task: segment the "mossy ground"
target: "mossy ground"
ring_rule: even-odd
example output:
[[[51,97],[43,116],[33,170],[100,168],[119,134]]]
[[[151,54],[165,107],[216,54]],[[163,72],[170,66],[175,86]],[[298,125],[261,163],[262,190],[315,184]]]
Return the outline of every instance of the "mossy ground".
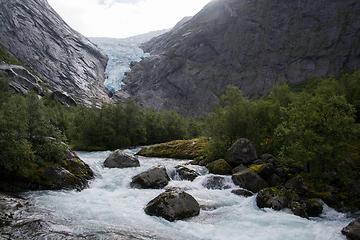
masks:
[[[205,145],[209,140],[208,138],[197,138],[189,140],[178,140],[165,143],[158,144],[143,148],[136,154],[147,157],[173,158],[182,159],[193,159],[198,158],[203,156],[203,149]]]

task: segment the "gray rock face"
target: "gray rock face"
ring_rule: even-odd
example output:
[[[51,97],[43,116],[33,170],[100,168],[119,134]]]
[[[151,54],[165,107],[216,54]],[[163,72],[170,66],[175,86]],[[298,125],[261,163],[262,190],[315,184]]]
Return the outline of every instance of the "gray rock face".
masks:
[[[189,194],[183,191],[176,189],[169,189],[152,200],[148,203],[144,210],[146,214],[152,216],[156,216],[164,218],[169,221],[179,220],[199,215],[200,211],[200,207],[197,201]]]
[[[360,23],[360,1],[354,0],[278,1],[216,0],[211,2],[189,21],[180,23],[171,31],[149,41],[141,46],[145,52],[150,52],[152,56],[134,64],[124,80],[124,91],[132,96],[144,107],[158,109],[172,109],[189,116],[198,116],[219,100],[218,96],[224,94],[227,86],[232,85],[239,87],[245,96],[256,95],[261,96],[271,91],[272,85],[282,77],[286,83],[297,83],[312,77],[323,77],[339,73],[344,68],[355,70],[360,67],[360,44],[358,35]]]
[[[161,166],[156,166],[149,169],[133,177],[131,182],[130,185],[131,188],[148,189],[159,189],[163,188],[167,185],[170,180],[170,178],[167,173],[166,170],[165,166],[159,165]]]
[[[134,167],[138,167],[141,165],[140,164],[139,160],[135,157],[128,154],[118,149],[119,150],[116,150],[108,156],[104,163],[105,167],[112,168],[123,168]]]
[[[0,19],[1,23],[0,30],[0,41],[7,51],[13,55],[41,78],[47,81],[43,83],[49,88],[53,90],[61,90],[66,92],[75,99],[88,105],[93,103],[110,102],[107,89],[103,85],[105,78],[105,69],[108,59],[104,53],[100,51],[97,47],[83,36],[69,27],[61,18],[50,6],[46,0],[34,0],[30,1],[12,0],[0,0]]]
[[[3,63],[4,64],[0,64],[0,76],[3,77],[7,78],[9,81],[10,87],[14,89],[16,93],[24,94],[29,92],[30,91],[37,91],[37,90],[41,91],[42,89],[40,85],[41,84],[41,80],[36,76],[31,73],[23,67],[21,66],[15,65],[11,65]]]
[[[346,239],[353,240],[360,240],[360,217],[350,223],[350,224],[341,230],[342,234],[343,234],[348,238]]]
[[[225,158],[225,159],[232,167],[236,167],[241,164],[245,165],[249,165],[253,163],[258,157],[255,149],[252,144],[249,140],[244,138],[240,138],[230,147],[226,153]]]

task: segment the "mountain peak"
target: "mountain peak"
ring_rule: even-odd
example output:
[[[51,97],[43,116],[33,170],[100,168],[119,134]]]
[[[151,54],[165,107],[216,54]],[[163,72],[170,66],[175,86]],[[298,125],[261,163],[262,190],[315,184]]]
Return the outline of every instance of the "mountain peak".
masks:
[[[74,99],[87,105],[98,104],[102,102],[110,102],[108,95],[108,91],[103,84],[105,80],[105,70],[108,58],[105,54],[86,38],[68,26],[61,18],[51,7],[46,0],[34,0],[30,1],[14,0],[0,0],[1,7],[0,12],[1,30],[0,41],[4,48],[24,64],[28,68],[39,76],[47,87],[53,90],[61,90],[70,94]]]
[[[254,1],[240,0],[213,0],[197,14],[184,24],[142,45],[145,52],[150,52],[151,56],[134,65],[124,80],[123,91],[134,97],[143,107],[158,109],[171,109],[189,116],[200,116],[214,104],[219,101],[219,96],[224,94],[227,86],[232,85],[239,87],[246,96],[262,96],[270,92],[274,83],[282,79],[287,83],[297,83],[312,77],[322,77],[340,73],[344,68],[355,70],[360,68],[360,43],[359,38],[360,14],[360,2],[356,0],[309,0],[301,1],[263,0]]]

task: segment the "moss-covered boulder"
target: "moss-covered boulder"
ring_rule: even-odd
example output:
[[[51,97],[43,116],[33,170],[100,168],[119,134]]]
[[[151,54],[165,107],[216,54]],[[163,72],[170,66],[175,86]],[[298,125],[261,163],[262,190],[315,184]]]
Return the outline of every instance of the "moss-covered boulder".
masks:
[[[316,199],[309,199],[299,196],[295,191],[291,189],[287,189],[284,187],[279,186],[275,187],[266,188],[261,190],[256,197],[256,203],[259,208],[271,208],[275,210],[280,210],[285,208],[289,208],[295,215],[306,218],[319,216],[323,210],[323,205]]]
[[[223,159],[219,159],[219,160],[214,161],[206,165],[206,167],[209,171],[210,173],[224,175],[231,175],[232,173],[233,168]]]
[[[8,177],[6,178],[0,177],[0,191],[15,192],[31,190],[49,190],[72,189],[82,190],[88,186],[88,181],[94,178],[94,174],[90,167],[77,156],[78,155],[65,145],[64,157],[60,161],[54,162],[45,162],[40,166],[28,170],[21,175]]]
[[[205,145],[209,140],[208,138],[195,138],[197,139],[185,140],[178,140],[165,143],[157,144],[147,147],[142,148],[137,154],[142,156],[149,157],[171,158],[184,159],[194,159],[203,156],[203,150],[202,150]]]

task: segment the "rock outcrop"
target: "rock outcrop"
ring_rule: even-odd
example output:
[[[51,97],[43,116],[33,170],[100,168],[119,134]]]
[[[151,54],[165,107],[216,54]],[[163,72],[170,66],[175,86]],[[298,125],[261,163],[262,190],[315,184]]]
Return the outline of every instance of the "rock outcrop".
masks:
[[[105,167],[112,168],[123,168],[134,167],[138,167],[141,165],[140,164],[139,160],[135,157],[124,152],[118,149],[119,150],[116,150],[107,157],[104,163]]]
[[[199,215],[200,211],[200,207],[197,201],[189,194],[183,191],[176,189],[169,189],[152,200],[148,203],[144,210],[146,214],[152,216],[156,216],[164,218],[169,221],[181,220]]]
[[[50,89],[68,93],[74,99],[87,105],[100,104],[103,102],[110,102],[108,95],[109,91],[104,86],[106,65],[108,60],[107,56],[92,43],[82,35],[70,28],[50,6],[46,0],[34,0],[30,1],[12,0],[0,0],[1,7],[0,12],[1,29],[0,40],[1,45],[13,56],[43,80],[42,84]]]
[[[10,87],[17,93],[23,94],[27,93],[31,91],[39,91],[38,93],[41,95],[43,91],[40,85],[42,82],[39,78],[28,71],[28,70],[21,66],[17,65],[13,65],[4,63],[0,63],[0,76],[5,78],[8,79]]]
[[[131,188],[146,189],[161,189],[165,187],[168,183],[170,180],[170,178],[167,173],[166,170],[165,166],[161,165],[160,166],[156,166],[149,169],[133,177],[131,182],[130,185]]]
[[[360,68],[360,44],[359,39],[360,13],[360,2],[356,0],[279,1],[213,0],[192,18],[179,24],[171,31],[149,41],[140,47],[152,55],[134,64],[124,80],[123,91],[131,96],[144,107],[158,109],[172,109],[188,116],[200,116],[219,100],[218,96],[224,94],[228,85],[235,85],[247,96],[262,96],[271,91],[272,85],[282,79],[287,83],[297,83],[312,77],[322,77],[340,73],[343,69],[356,70]]]

